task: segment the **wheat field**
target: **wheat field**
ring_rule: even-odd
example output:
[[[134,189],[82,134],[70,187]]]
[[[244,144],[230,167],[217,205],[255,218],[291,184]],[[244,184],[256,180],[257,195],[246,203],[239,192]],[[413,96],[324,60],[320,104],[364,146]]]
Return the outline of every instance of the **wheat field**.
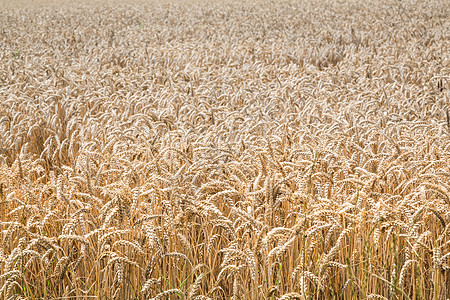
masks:
[[[0,1],[0,107],[0,299],[425,299],[444,300],[450,298],[450,4],[445,0],[416,1],[373,0],[189,1],[127,2],[50,1],[38,3],[30,1]]]

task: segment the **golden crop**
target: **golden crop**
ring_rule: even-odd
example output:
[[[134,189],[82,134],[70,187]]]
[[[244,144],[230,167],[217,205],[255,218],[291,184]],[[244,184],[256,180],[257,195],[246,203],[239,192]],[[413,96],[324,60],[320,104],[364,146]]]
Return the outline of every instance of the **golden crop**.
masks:
[[[0,299],[430,299],[441,300],[450,298],[450,3],[445,0],[413,1],[300,0],[262,1],[172,1],[125,4],[103,0],[95,3],[58,1],[35,4],[8,1],[0,12]]]

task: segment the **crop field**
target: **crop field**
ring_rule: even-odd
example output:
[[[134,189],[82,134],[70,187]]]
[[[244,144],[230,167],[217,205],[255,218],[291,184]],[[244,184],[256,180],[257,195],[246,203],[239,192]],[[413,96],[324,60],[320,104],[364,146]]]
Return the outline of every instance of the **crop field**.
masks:
[[[62,1],[0,1],[0,299],[314,299],[422,299],[445,300],[450,298],[450,2],[446,0],[413,1],[382,0],[178,1]]]

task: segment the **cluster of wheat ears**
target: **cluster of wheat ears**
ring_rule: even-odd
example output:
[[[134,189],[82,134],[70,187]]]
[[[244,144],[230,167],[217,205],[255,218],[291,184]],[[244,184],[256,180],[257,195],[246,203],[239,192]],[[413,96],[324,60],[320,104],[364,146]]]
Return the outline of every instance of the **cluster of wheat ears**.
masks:
[[[0,10],[0,299],[438,299],[450,298],[450,29],[450,2],[443,0],[419,1],[354,1],[284,0],[280,1],[163,2],[124,5],[100,1],[94,4],[73,3],[12,7]]]

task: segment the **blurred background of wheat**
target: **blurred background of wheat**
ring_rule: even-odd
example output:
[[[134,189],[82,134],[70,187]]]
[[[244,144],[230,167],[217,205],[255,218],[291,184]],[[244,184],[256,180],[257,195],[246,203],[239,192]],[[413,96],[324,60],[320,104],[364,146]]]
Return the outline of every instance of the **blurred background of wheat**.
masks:
[[[450,295],[450,126],[448,122],[450,69],[450,3],[444,0],[420,1],[308,1],[215,2],[208,4],[181,1],[122,5],[104,0],[91,4],[64,1],[40,3],[3,1],[0,20],[0,295],[2,299],[149,299],[335,299],[448,299]]]

